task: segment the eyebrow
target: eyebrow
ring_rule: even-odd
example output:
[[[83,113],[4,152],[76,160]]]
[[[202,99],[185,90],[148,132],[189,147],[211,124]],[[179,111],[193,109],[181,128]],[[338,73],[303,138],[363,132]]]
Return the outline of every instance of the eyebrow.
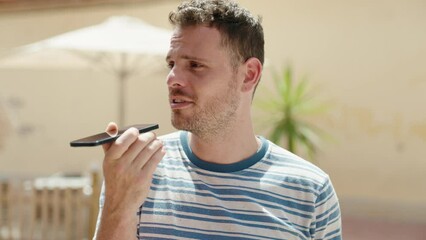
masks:
[[[179,57],[179,58],[187,60],[193,60],[205,62],[208,60],[204,58],[201,58],[189,55],[183,55]],[[165,60],[168,61],[169,61],[171,57],[170,54],[168,54]]]

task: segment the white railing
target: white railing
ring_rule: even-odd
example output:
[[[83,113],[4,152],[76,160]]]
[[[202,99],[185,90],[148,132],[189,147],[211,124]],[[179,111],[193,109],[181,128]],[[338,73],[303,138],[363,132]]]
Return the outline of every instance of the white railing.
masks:
[[[94,173],[90,176],[86,177],[52,177],[21,180],[15,179],[6,179],[0,180],[0,240],[67,240],[76,240],[91,239],[94,231],[98,208],[99,184],[99,174]]]

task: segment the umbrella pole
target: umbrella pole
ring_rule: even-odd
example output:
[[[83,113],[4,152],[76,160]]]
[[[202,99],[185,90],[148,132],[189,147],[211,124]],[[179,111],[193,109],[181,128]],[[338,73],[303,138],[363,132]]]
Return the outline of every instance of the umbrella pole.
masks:
[[[123,54],[120,54],[120,62],[121,66],[119,68],[117,72],[118,73],[119,85],[118,89],[119,91],[118,95],[119,99],[118,106],[118,126],[123,127],[125,123],[126,119],[126,105],[127,85],[127,81],[129,77],[130,73],[130,72],[127,68],[127,56],[125,53],[121,53]]]
[[[118,126],[123,127],[125,123],[126,119],[126,100],[127,80],[128,76],[127,72],[123,71],[124,72],[120,72],[119,80],[119,84],[118,89],[119,87],[118,98],[119,102],[118,103]]]

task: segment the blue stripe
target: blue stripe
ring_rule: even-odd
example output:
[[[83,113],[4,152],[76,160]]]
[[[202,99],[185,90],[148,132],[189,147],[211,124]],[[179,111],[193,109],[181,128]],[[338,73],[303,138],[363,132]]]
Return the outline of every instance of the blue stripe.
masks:
[[[236,180],[248,182],[259,183],[259,179],[253,179],[245,177],[241,177],[238,175],[220,175],[214,174],[207,172],[203,172],[196,170],[191,170],[190,173],[195,173],[201,176],[220,178],[221,179]],[[280,182],[267,180],[262,179],[262,182],[270,184],[276,186],[289,189],[308,193],[312,193],[316,194],[318,193],[315,189],[311,188],[301,187],[303,186],[297,187],[286,184],[282,182],[286,182],[285,178],[280,178],[282,179],[276,178],[281,181]],[[179,169],[167,167],[164,169],[171,170],[184,172],[188,172],[183,168]]]
[[[272,161],[265,160],[268,158],[263,158],[260,163],[270,166],[272,165],[287,168],[296,169],[294,170],[301,169],[306,170],[314,173],[324,179],[328,177],[322,172],[318,172],[317,168],[313,165],[309,167],[306,167],[306,164],[301,164],[300,161],[292,161],[293,165],[286,164],[286,161],[284,161],[278,156],[269,153],[267,157],[273,157]],[[179,155],[177,159],[169,155],[167,155],[162,161],[165,167],[173,165],[175,166],[188,167],[188,164],[181,161],[181,157],[188,161],[192,164],[187,156],[183,155]],[[259,167],[255,169],[251,168],[245,169],[249,171],[239,172],[235,172],[235,174],[244,174],[244,176],[260,176],[253,173],[253,175],[250,174],[250,171],[260,171],[261,172],[257,174],[262,174],[266,171],[262,170],[258,170],[261,169]],[[294,175],[294,177],[299,178],[301,177],[306,178],[308,183],[311,182],[317,183],[318,185],[322,185],[322,181],[317,181],[319,180],[315,178],[305,177],[307,176]],[[169,149],[173,151],[179,151],[183,149],[180,146],[175,148]],[[272,172],[279,176],[283,173],[278,172]],[[269,166],[264,170],[270,171]],[[192,166],[196,167],[195,165]]]
[[[154,174],[153,183],[159,185],[167,185],[168,183],[163,181],[173,181],[178,182],[177,185],[181,186],[186,187],[193,188],[194,183],[205,185],[211,187],[225,187],[230,188],[245,189],[264,193],[268,193],[277,197],[291,200],[311,205],[315,202],[313,200],[305,200],[287,196],[288,193],[284,192],[283,193],[275,191],[273,192],[266,189],[276,189],[272,187],[265,187],[262,189],[257,188],[245,187],[237,185],[218,185],[208,184],[201,180],[189,180],[181,178],[168,178],[166,180],[161,176]],[[278,187],[282,188],[300,191],[303,192],[304,188],[290,187],[286,187],[281,185]],[[249,181],[256,183],[257,186],[260,183],[257,181]],[[262,181],[262,184],[269,183],[268,181],[266,182]],[[184,181],[187,182],[185,185]],[[179,182],[183,183],[180,185]],[[286,190],[280,189],[281,191]],[[242,180],[246,182],[248,181]],[[311,196],[314,197],[314,195]]]
[[[314,206],[306,204],[302,204],[292,201],[286,200],[273,196],[262,193],[258,193],[251,190],[254,190],[245,187],[241,187],[235,188],[237,186],[227,185],[218,185],[214,188],[207,184],[202,183],[201,185],[198,181],[193,181],[192,183],[179,180],[176,181],[172,179],[160,179],[154,178],[152,182],[156,185],[170,186],[177,187],[184,187],[190,189],[196,188],[194,189],[197,191],[199,190],[211,192],[215,195],[226,196],[231,196],[238,195],[246,199],[247,196],[254,199],[258,200],[262,200],[270,202],[278,203],[287,207],[297,209],[306,212],[310,213],[314,212]],[[230,189],[220,189],[226,187]]]
[[[317,231],[322,229],[328,226],[331,222],[335,222],[335,221],[340,219],[340,213],[339,209],[335,209],[328,217],[323,220],[316,223],[316,225]]]
[[[225,209],[216,209],[196,207],[194,206],[178,205],[171,202],[157,202],[147,201],[143,204],[145,209],[159,209],[168,210],[172,209],[176,211],[187,213],[193,213],[201,215],[213,216],[228,217],[237,220],[249,221],[263,223],[275,223],[281,225],[292,225],[292,224],[282,219],[272,218],[268,216],[262,215],[247,214],[239,213],[234,213]]]
[[[269,166],[272,166],[284,168],[290,168],[299,170],[303,170],[315,174],[315,175],[321,177],[319,178],[311,178],[311,180],[315,181],[319,179],[323,179],[324,177],[324,173],[319,172],[312,166],[307,166],[299,162],[291,163],[284,161],[277,156],[276,156],[271,153],[267,155],[269,156],[265,156],[265,159],[268,159],[262,162],[262,163]]]
[[[170,189],[167,187],[158,188],[156,187],[151,187],[151,190],[156,191],[172,192],[186,194],[192,194],[198,196],[215,198],[221,201],[229,201],[245,203],[251,203],[268,208],[279,210],[280,210],[289,214],[300,217],[309,219],[312,218],[312,215],[304,214],[286,209],[280,206],[273,205],[266,203],[262,203],[248,199],[244,197],[220,197],[216,195],[209,193],[201,193],[197,191],[180,190]]]
[[[243,213],[236,213],[224,208],[220,209],[215,209],[203,207],[190,206],[177,204],[172,201],[168,202],[160,202],[158,199],[154,201],[146,201],[143,208],[144,210],[155,209],[172,210],[184,213],[191,213],[200,215],[213,216],[225,217],[243,221],[255,222],[259,223],[272,224],[274,223],[278,225],[285,226],[289,226],[289,228],[296,228],[304,234],[307,235],[309,234],[309,229],[305,226],[298,225],[289,221],[289,220],[285,218],[281,218],[265,215],[265,212],[257,212],[264,215],[249,214],[249,212]]]
[[[149,222],[142,222],[141,224],[146,226],[143,226],[143,229],[152,228],[156,229],[160,226],[161,226],[168,229],[174,228],[176,232],[174,236],[182,236],[177,231],[181,232],[182,231],[176,229],[176,228],[187,229],[189,233],[189,231],[200,231],[205,232],[210,236],[214,234],[221,234],[236,235],[240,235],[247,236],[243,239],[250,239],[247,237],[252,237],[255,239],[263,238],[266,239],[274,239],[278,240],[281,238],[273,238],[269,236],[266,237],[261,235],[257,235],[245,233],[225,232],[226,231],[210,230],[203,229],[188,227],[190,226],[179,226],[172,224],[153,223]],[[149,225],[153,225],[150,228]],[[241,237],[237,237],[240,238],[241,240]],[[209,239],[211,238],[206,238]]]
[[[318,181],[318,178],[315,179],[304,175],[296,174],[293,172],[298,172],[298,168],[290,167],[283,167],[281,168],[286,168],[287,172],[288,173],[284,174],[281,172],[276,171],[272,171],[271,169],[264,170],[256,169],[250,169],[250,171],[254,172],[258,172],[258,176],[262,176],[262,179],[267,178],[273,179],[276,180],[276,179],[295,184],[299,184],[302,186],[308,187],[316,190],[320,187],[322,186],[324,181]],[[248,173],[247,176],[256,176],[256,174],[252,174]],[[265,162],[267,161],[261,161],[263,162],[261,163]],[[267,173],[266,175],[264,174]]]
[[[243,209],[245,210],[239,209],[227,208],[223,206],[217,205],[211,205],[194,202],[184,201],[179,201],[167,199],[152,198],[148,197],[147,200],[148,201],[156,202],[161,201],[172,201],[177,204],[184,204],[197,206],[201,207],[214,208],[221,208],[226,210],[230,212],[236,212],[255,213],[264,213],[264,211],[251,210]],[[281,219],[288,220],[287,218],[279,218]]]
[[[267,168],[268,173],[269,174],[265,175],[266,171],[265,170],[249,168],[242,172],[236,172],[230,175],[234,177],[227,177],[230,179],[244,180],[249,181],[254,181],[249,178],[258,178],[262,177],[262,180],[269,179],[282,181],[295,184],[294,183],[298,184],[315,189],[324,184],[316,179],[315,179],[291,173],[284,175],[280,172],[274,172]],[[185,172],[196,173],[200,175],[212,177],[219,177],[221,178],[225,175],[216,174],[212,172],[199,171],[196,166],[189,162],[184,162],[180,159],[175,159],[169,156],[167,156],[162,160],[158,166],[160,168],[165,168],[163,169]],[[271,184],[277,185],[275,182],[270,181]],[[262,163],[266,162],[265,160],[261,160]],[[192,167],[188,166],[192,164]],[[295,167],[294,170],[298,170]]]
[[[323,184],[323,182],[319,182],[310,178],[299,176],[301,175],[285,175],[277,172],[265,174],[265,171],[255,170],[261,172],[256,172],[251,169],[249,170],[251,171],[237,172],[231,175],[223,175],[217,174],[210,172],[200,171],[193,168],[186,166],[190,163],[184,163],[180,160],[172,161],[167,157],[168,162],[163,160],[158,167],[171,171],[177,171],[184,172],[195,173],[202,176],[213,177],[224,179],[247,181],[248,182],[259,182],[259,179],[262,179],[262,182],[270,184],[276,186],[299,191],[318,194],[318,190]],[[294,187],[283,183],[298,184],[299,187]]]
[[[326,235],[324,239],[325,240],[340,240],[342,239],[341,234],[341,230],[339,229],[335,229],[337,230],[332,231],[327,234]],[[336,236],[331,236],[331,235],[335,235]]]
[[[200,217],[184,215],[182,214],[177,214],[169,212],[161,212],[144,210],[143,208],[142,213],[143,214],[155,215],[172,216],[176,218],[188,219],[200,221],[205,221],[209,223],[212,223],[217,222],[215,223],[233,224],[240,225],[248,227],[252,227],[261,229],[276,230],[287,233],[291,234],[291,235],[299,237],[301,239],[306,239],[305,237],[298,233],[290,230],[279,227],[277,227],[266,225],[262,225],[250,223],[243,223],[230,219],[223,220],[219,219],[209,219]],[[154,229],[157,231],[158,233],[158,229]],[[195,236],[193,235],[187,235],[190,236]],[[195,233],[190,233],[193,234],[197,234]],[[211,238],[206,238],[209,239]]]
[[[210,234],[206,234],[189,231],[170,229],[171,228],[153,227],[142,227],[138,229],[142,233],[149,235],[149,233],[165,235],[170,237],[159,238],[155,237],[146,237],[143,235],[138,236],[138,239],[166,239],[168,240],[177,238],[177,236],[181,238],[198,239],[225,240],[241,240],[241,237],[232,237],[223,235],[208,233]],[[255,238],[249,238],[247,237],[243,239],[257,239]]]
[[[244,215],[249,216],[246,218],[240,218],[240,219],[252,221],[252,219],[258,217],[258,215],[252,215],[255,214],[263,214],[262,218],[267,218],[268,222],[272,222],[268,220],[270,220],[271,216],[265,215],[265,211],[260,211],[248,210],[225,208],[226,207],[216,205],[216,206],[184,201],[178,201],[167,199],[159,199],[147,198],[147,199],[144,205],[145,208],[157,208],[164,207],[161,209],[166,209],[165,206],[171,206],[170,210],[171,209],[178,211],[190,212],[200,214],[205,214],[212,215],[207,212],[214,208],[220,208],[223,213],[219,216],[227,216],[231,215],[233,216]],[[280,220],[276,222],[283,222],[287,225],[293,225],[302,232],[307,233],[308,227],[303,225],[300,225],[295,223],[291,223],[289,219],[284,217],[273,216]],[[186,207],[181,207],[181,205],[186,205],[199,206],[197,207],[188,207],[188,208],[198,209],[198,211],[191,210],[185,211],[184,208]],[[172,203],[169,205],[163,204],[157,205],[158,202],[170,201]],[[138,215],[142,214],[139,211]]]
[[[319,195],[318,196],[316,201],[315,202],[316,207],[319,207],[328,202],[330,199],[331,198],[335,196],[334,190],[333,190],[332,186],[328,180],[327,182],[326,182],[321,194]]]
[[[263,203],[255,201],[249,200],[243,197],[219,197],[213,194],[209,193],[202,193],[191,191],[169,189],[166,187],[164,188],[153,188],[153,190],[160,191],[165,191],[165,192],[169,191],[179,193],[188,194],[192,194],[198,196],[214,198],[223,201],[228,201],[246,203],[251,203],[268,208],[279,210],[292,215],[304,218],[310,219],[312,216],[311,214],[305,214],[287,209],[282,207],[283,205],[278,206],[266,203]]]
[[[324,211],[315,218],[320,219],[321,219],[325,216],[329,215],[331,211],[334,211],[335,209],[339,209],[339,205],[337,202],[330,207],[330,208],[325,211]]]

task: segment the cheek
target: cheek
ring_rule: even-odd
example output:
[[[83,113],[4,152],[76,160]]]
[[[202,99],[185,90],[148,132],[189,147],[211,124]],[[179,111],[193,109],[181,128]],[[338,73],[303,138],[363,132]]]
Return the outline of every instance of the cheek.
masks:
[[[237,89],[243,87],[241,83],[236,79],[237,75],[228,73],[227,71],[211,71],[209,72],[195,73],[190,76],[189,84],[187,84],[191,86],[193,92],[200,98],[209,98],[221,96],[226,95],[230,88]]]

